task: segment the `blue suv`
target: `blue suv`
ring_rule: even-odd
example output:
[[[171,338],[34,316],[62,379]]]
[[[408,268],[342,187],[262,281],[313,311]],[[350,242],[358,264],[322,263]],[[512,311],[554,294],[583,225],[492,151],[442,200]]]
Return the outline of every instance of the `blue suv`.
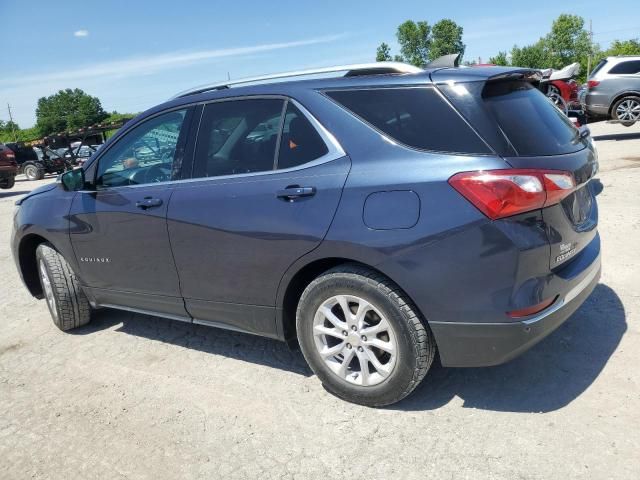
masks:
[[[540,76],[535,70],[500,67],[417,69],[403,64],[377,63],[258,78],[194,89],[147,111],[125,125],[81,168],[63,174],[57,183],[38,188],[17,203],[12,240],[14,258],[26,287],[36,298],[45,298],[55,324],[63,331],[88,324],[93,308],[110,307],[297,342],[310,366],[329,391],[346,400],[379,407],[400,401],[422,381],[437,355],[444,366],[463,367],[497,365],[519,355],[555,329],[583,303],[600,278],[600,247],[593,177],[597,170],[597,155],[588,135],[583,134],[535,88]]]

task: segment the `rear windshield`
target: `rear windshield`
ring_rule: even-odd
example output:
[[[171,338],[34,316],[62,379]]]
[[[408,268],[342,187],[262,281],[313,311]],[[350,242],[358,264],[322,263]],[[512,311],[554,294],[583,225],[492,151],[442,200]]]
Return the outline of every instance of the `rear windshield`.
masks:
[[[326,91],[325,94],[388,136],[400,143],[414,148],[431,151],[463,153],[468,154],[490,154],[491,150],[463,119],[443,98],[433,87],[410,88],[381,88],[333,91]]]
[[[605,59],[603,59],[597,64],[591,72],[590,71],[589,77],[592,77],[607,64],[607,60]]]
[[[564,154],[578,151],[584,148],[585,144],[581,139],[578,131],[571,122],[559,109],[554,106],[548,98],[528,82],[509,81],[487,83],[482,93],[483,103],[508,139],[519,156],[540,156]]]

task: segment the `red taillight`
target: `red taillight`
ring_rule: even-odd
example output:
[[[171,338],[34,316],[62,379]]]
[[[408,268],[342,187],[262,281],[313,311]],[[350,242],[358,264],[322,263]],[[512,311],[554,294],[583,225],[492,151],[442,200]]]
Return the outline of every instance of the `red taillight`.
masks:
[[[538,313],[547,308],[555,301],[557,297],[555,297],[544,301],[538,304],[530,306],[525,308],[507,312],[507,315],[512,318],[520,318],[524,317]]]
[[[569,172],[549,170],[517,169],[508,170],[494,170],[458,173],[449,179],[450,185],[454,188],[489,218],[494,220],[545,207],[557,203],[576,189],[573,175]]]
[[[590,89],[599,85],[600,81],[594,80],[589,80],[587,83],[587,88]]]

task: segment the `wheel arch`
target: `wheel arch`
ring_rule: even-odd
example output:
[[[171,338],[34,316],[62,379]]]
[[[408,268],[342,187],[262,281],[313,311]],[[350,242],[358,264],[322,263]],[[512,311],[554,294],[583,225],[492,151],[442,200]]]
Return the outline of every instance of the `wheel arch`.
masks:
[[[38,234],[33,233],[27,235],[21,239],[18,248],[18,262],[22,278],[31,295],[39,299],[43,298],[42,286],[39,278],[36,251],[39,245],[46,243],[50,243],[55,250],[55,247],[49,240]]]
[[[282,339],[291,345],[295,345],[297,341],[296,322],[296,311],[301,296],[305,288],[316,278],[325,272],[340,265],[347,264],[356,264],[383,275],[396,284],[395,280],[386,273],[371,265],[359,260],[343,257],[327,257],[323,258],[317,258],[301,266],[296,267],[295,273],[289,272],[285,276],[281,285],[277,306],[278,306],[276,315],[277,329]]]
[[[616,94],[610,102],[609,110],[608,114],[609,118],[613,118],[613,109],[616,103],[623,98],[629,96],[636,97],[640,97],[640,90],[629,90]]]

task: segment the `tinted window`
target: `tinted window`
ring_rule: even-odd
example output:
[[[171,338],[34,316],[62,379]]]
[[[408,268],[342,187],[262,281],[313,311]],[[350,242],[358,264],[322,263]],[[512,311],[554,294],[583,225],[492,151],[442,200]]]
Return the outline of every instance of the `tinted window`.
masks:
[[[127,133],[99,159],[96,185],[103,187],[112,187],[160,182],[170,180],[176,176],[178,164],[174,164],[179,136],[187,110],[181,110],[160,115],[144,122]]]
[[[612,67],[609,72],[611,74],[633,74],[640,73],[640,61],[625,61],[627,62],[622,62]]]
[[[328,153],[328,148],[318,133],[308,120],[293,103],[289,102],[287,108],[279,150],[278,162],[277,164],[278,168],[291,168],[317,159]]]
[[[495,82],[486,84],[482,95],[486,106],[519,155],[525,156],[538,155],[554,155],[574,152],[584,148],[584,144],[580,139],[578,130],[573,126],[571,122],[544,94],[527,82]]]
[[[329,91],[326,94],[375,127],[397,141],[414,148],[436,151],[467,153],[490,153],[488,147],[473,131],[456,111],[432,88],[396,88],[357,90]]]
[[[194,169],[194,177],[207,177],[274,170],[276,147],[282,116],[284,101],[279,99],[249,99],[218,102],[206,105],[201,122],[196,152],[196,161]]]

